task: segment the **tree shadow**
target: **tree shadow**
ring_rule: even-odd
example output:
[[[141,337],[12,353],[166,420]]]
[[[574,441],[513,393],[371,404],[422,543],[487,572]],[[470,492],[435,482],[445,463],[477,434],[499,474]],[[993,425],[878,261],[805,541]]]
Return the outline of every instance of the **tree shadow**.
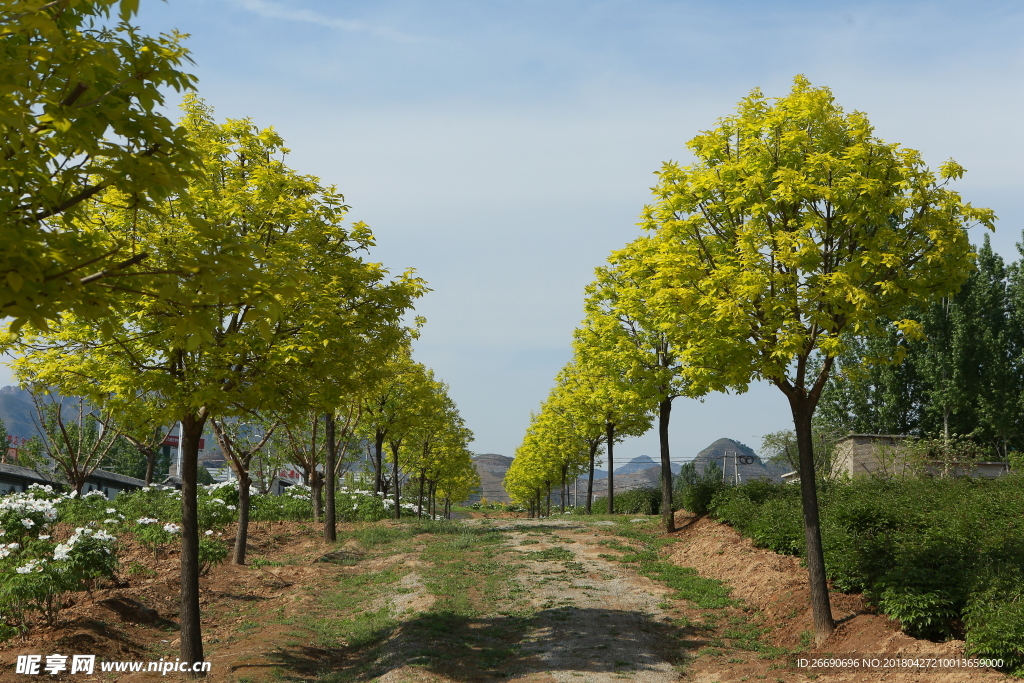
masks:
[[[326,681],[371,681],[397,668],[412,666],[464,683],[500,680],[534,671],[569,671],[607,674],[660,670],[684,662],[709,641],[700,627],[675,625],[670,620],[658,621],[644,613],[605,609],[563,607],[542,610],[529,616],[470,617],[449,612],[426,612],[374,633],[367,644],[360,648],[299,646],[279,649],[267,657],[290,674]]]

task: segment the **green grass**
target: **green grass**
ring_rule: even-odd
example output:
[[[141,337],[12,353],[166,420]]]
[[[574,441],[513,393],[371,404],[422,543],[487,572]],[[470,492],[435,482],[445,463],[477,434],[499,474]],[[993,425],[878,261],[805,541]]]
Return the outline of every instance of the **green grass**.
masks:
[[[669,598],[687,601],[695,607],[705,610],[701,615],[702,622],[696,623],[685,618],[677,621],[676,625],[701,631],[709,635],[707,645],[698,653],[718,657],[726,653],[757,652],[763,657],[776,658],[789,654],[788,650],[771,646],[763,640],[770,629],[763,626],[764,617],[739,600],[732,598],[727,584],[719,580],[701,577],[695,569],[677,565],[662,558],[661,550],[676,541],[662,536],[658,524],[654,522],[641,524],[620,523],[608,531],[631,541],[629,545],[611,539],[601,540],[601,545],[624,553],[621,557],[602,556],[629,564],[635,564],[637,572],[677,591]]]
[[[538,551],[531,552],[527,551],[521,551],[525,559],[537,561],[570,561],[575,559],[574,553],[564,548],[558,546]]]

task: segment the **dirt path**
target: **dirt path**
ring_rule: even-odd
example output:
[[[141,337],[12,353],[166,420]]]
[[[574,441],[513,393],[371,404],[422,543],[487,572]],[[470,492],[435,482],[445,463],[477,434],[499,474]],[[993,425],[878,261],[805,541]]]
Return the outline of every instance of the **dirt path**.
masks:
[[[219,566],[203,582],[203,629],[212,681],[231,683],[373,683],[595,682],[792,683],[950,683],[1013,680],[991,671],[924,673],[893,671],[811,673],[794,667],[794,658],[828,652],[958,656],[963,644],[915,641],[866,608],[857,596],[834,596],[834,609],[842,621],[835,637],[820,652],[810,649],[805,573],[796,560],[753,548],[729,528],[704,519],[679,519],[687,526],[671,537],[658,532],[658,519],[620,517],[613,522],[569,518],[542,520],[478,518],[452,523],[385,522],[344,527],[335,546],[324,543],[316,530],[302,523],[277,523],[256,529],[249,567]],[[176,556],[150,561],[151,554],[132,551],[133,569],[116,588],[81,597],[59,628],[38,628],[29,640],[0,646],[8,664],[20,653],[99,653],[108,660],[154,660],[176,656]],[[160,622],[150,625],[117,621],[98,602],[116,592],[158,610]],[[49,680],[151,681],[170,678],[146,673],[54,677]],[[27,681],[5,666],[0,681]]]
[[[527,681],[590,681],[601,683],[626,679],[648,683],[663,683],[679,680],[679,672],[665,658],[661,635],[671,618],[657,605],[672,591],[630,570],[619,562],[601,557],[609,551],[596,543],[605,536],[588,525],[563,521],[536,520],[527,523],[493,524],[507,537],[510,549],[526,556],[516,580],[528,589],[528,600],[536,615],[524,640],[535,661],[514,680]]]

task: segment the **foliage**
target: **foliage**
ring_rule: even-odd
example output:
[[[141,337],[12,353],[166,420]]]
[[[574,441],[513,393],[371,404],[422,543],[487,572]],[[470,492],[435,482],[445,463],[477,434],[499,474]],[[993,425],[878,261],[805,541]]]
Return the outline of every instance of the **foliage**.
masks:
[[[642,487],[644,488],[633,489],[616,495],[614,499],[615,503],[615,513],[626,514],[658,515],[661,511],[662,493],[660,489],[652,487]],[[592,510],[593,514],[606,514],[608,510],[608,497],[601,497],[594,500]]]
[[[340,487],[337,492],[336,509],[339,521],[351,522],[362,521],[377,521],[391,516],[379,495],[367,490],[354,490],[344,487]]]
[[[116,538],[102,528],[78,527],[59,543],[54,527],[63,520],[60,514],[61,503],[77,496],[73,493],[64,496],[54,493],[51,487],[36,485],[21,493],[9,493],[0,500],[0,575],[0,639],[29,630],[28,613],[41,613],[49,625],[55,624],[66,593],[92,587],[98,579],[113,576],[117,566],[115,547]]]
[[[1024,609],[1024,528],[1019,522],[1020,509],[1024,509],[1024,487],[1019,474],[992,480],[961,478],[886,479],[866,478],[833,482],[823,485],[821,498],[824,551],[828,576],[836,590],[865,592],[883,612],[899,620],[903,629],[914,636],[938,639],[959,635],[965,627],[969,648],[974,655],[1004,659],[1012,671],[1024,666]],[[756,545],[789,554],[803,554],[803,535],[799,494],[793,486],[757,481],[726,489],[714,497],[712,515],[753,539]]]
[[[220,564],[226,559],[228,552],[228,547],[225,542],[217,538],[213,538],[211,533],[200,538],[199,543],[199,570],[201,575],[206,575],[214,565]]]
[[[817,479],[832,479],[840,474],[836,458],[835,447],[836,441],[844,435],[823,424],[812,424],[812,437],[815,471]],[[784,430],[767,434],[762,437],[761,450],[770,462],[786,465],[793,471],[799,473],[800,467],[796,435],[793,430]]]
[[[898,317],[917,320],[926,338],[904,341],[892,321],[882,321],[886,334],[871,340],[851,340],[849,349],[836,359],[836,380],[823,392],[819,415],[838,432],[905,434],[931,439],[961,438],[974,442],[989,452],[988,459],[1003,460],[1009,451],[1024,447],[1024,421],[1018,408],[1024,383],[1024,284],[1020,261],[1008,265],[993,251],[987,234],[977,253],[976,269],[956,294],[904,310]],[[885,360],[898,358],[905,351],[906,360],[899,366]],[[863,358],[873,358],[872,365],[865,365]]]
[[[281,495],[253,495],[252,500],[252,520],[257,521],[271,521],[282,520],[303,521],[312,520],[313,515],[312,498],[310,488],[302,484],[296,484],[288,487]]]
[[[23,0],[0,7],[0,133],[4,152],[0,161],[0,317],[14,316],[16,328],[27,320],[40,328],[65,309],[82,314],[104,310],[108,291],[103,277],[82,280],[96,273],[119,276],[152,268],[131,268],[144,258],[102,225],[88,220],[88,206],[104,187],[119,190],[127,204],[138,207],[182,187],[186,175],[194,170],[194,156],[183,131],[159,113],[168,89],[187,90],[196,80],[180,70],[188,58],[179,34],[146,36],[128,23],[137,10],[137,0]],[[151,276],[135,274],[134,284],[153,281]]]
[[[907,308],[956,291],[974,267],[965,228],[977,223],[993,228],[994,212],[972,206],[946,186],[965,172],[951,159],[935,174],[917,152],[878,138],[864,113],[842,111],[828,88],[815,87],[798,75],[788,96],[770,100],[757,90],[741,101],[736,111],[687,143],[697,160],[686,167],[670,161],[660,170],[655,203],[644,210],[644,225],[654,233],[655,246],[648,250],[656,295],[651,301],[671,340],[680,350],[681,369],[696,396],[714,390],[745,390],[753,379],[767,379],[785,394],[792,410],[802,470],[813,469],[812,419],[835,358],[844,351],[851,335],[870,337],[883,334],[879,318],[894,318]],[[816,640],[821,644],[834,628],[824,575],[815,478],[805,475],[800,482],[807,525],[807,557]],[[904,336],[921,336],[918,321],[896,318],[896,326]]]
[[[682,508],[696,514],[707,514],[711,505],[714,496],[729,485],[723,480],[722,470],[716,461],[712,461],[707,465],[702,473],[698,473],[693,462],[685,463],[675,481],[675,486],[677,494],[677,501]]]

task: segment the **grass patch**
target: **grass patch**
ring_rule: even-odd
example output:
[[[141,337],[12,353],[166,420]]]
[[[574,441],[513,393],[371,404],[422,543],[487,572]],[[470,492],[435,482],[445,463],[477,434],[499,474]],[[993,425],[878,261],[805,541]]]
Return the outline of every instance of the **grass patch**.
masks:
[[[558,546],[538,551],[531,552],[529,551],[520,551],[526,559],[537,561],[570,561],[575,559],[574,553],[564,548]]]

